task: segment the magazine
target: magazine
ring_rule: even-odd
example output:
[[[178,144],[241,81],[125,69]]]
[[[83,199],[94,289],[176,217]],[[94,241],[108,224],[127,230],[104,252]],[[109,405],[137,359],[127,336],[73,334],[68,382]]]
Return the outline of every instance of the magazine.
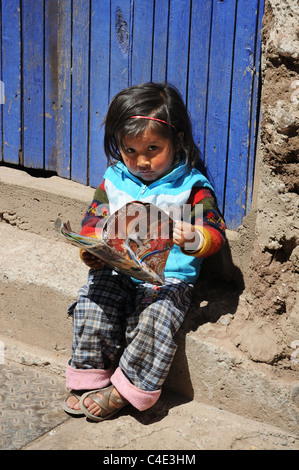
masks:
[[[157,285],[165,284],[164,270],[169,253],[173,245],[173,220],[162,210],[153,204],[134,201],[123,206],[105,219],[99,219],[99,226],[95,230],[97,238],[83,236],[72,231],[69,222],[63,223],[60,230],[63,236],[73,244],[91,253],[116,270],[142,281]]]

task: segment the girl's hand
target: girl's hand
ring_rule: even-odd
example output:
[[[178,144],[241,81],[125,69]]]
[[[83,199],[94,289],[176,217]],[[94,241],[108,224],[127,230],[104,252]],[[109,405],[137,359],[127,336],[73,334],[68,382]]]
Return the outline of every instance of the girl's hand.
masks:
[[[105,264],[103,261],[98,258],[87,251],[82,249],[80,253],[80,256],[82,260],[89,268],[96,269],[101,269]]]
[[[173,234],[173,240],[175,244],[184,249],[188,251],[194,251],[199,250],[201,246],[203,241],[202,236],[195,228],[192,224],[182,221],[175,221],[174,229]]]

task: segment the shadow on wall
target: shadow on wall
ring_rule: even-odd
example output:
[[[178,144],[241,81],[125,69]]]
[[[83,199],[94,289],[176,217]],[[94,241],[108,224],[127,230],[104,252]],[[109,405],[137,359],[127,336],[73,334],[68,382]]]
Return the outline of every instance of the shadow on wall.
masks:
[[[216,254],[212,257],[204,261],[203,267],[200,277],[195,285],[192,304],[182,327],[179,331],[176,337],[178,348],[168,376],[163,387],[163,394],[164,400],[160,400],[151,408],[141,414],[131,407],[125,412],[133,416],[144,425],[149,425],[162,419],[168,415],[170,409],[192,400],[194,396],[194,392],[190,375],[187,355],[186,350],[186,337],[188,332],[192,331],[196,331],[199,326],[207,322],[215,323],[219,318],[229,314],[234,314],[237,308],[240,295],[244,288],[243,276],[240,271],[233,263],[230,248],[227,241],[226,245]]]
[[[206,323],[216,323],[222,316],[224,324],[236,312],[239,302],[239,298],[244,289],[244,280],[241,270],[233,264],[230,247],[228,241],[225,245],[218,253],[204,261],[202,268],[201,274],[194,288],[193,299],[191,306],[184,323],[176,338],[178,347],[172,366],[165,384],[165,389],[173,390],[186,399],[193,399],[194,393],[190,376],[186,348],[186,335],[191,331],[195,331],[202,325]]]

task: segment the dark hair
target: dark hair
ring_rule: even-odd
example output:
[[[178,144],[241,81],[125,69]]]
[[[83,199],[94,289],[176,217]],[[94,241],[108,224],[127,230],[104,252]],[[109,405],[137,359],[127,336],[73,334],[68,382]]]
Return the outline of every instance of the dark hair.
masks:
[[[153,83],[151,82],[130,87],[121,91],[112,99],[104,122],[105,126],[104,147],[109,164],[122,160],[119,148],[123,146],[123,139],[128,135],[134,138],[148,128],[169,139],[176,150],[178,144],[181,143],[179,154],[176,159],[185,158],[190,168],[194,167],[198,162],[199,156],[199,151],[193,139],[192,128],[188,113],[179,91],[172,85],[165,83]],[[133,119],[130,117],[140,115],[154,118],[166,121],[169,125],[157,121],[145,119]],[[179,139],[179,133],[183,134],[182,140]]]

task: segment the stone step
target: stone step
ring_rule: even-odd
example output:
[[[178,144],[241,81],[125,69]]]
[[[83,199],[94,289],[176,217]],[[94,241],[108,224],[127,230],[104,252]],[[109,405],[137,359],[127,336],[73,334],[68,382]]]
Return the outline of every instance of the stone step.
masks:
[[[116,459],[121,458],[123,463],[132,465],[138,461],[149,464],[169,464],[174,463],[195,464],[199,462],[198,450],[299,450],[299,436],[271,425],[254,420],[193,400],[189,400],[174,393],[164,390],[160,399],[152,408],[141,413],[132,407],[127,407],[112,419],[99,423],[93,423],[83,416],[74,418],[68,416],[62,409],[62,402],[66,398],[62,363],[46,349],[38,348],[9,339],[1,338],[6,341],[6,353],[5,362],[0,365],[0,374],[2,385],[0,450],[100,450],[99,462],[112,464],[121,463]],[[128,461],[129,455],[137,460]]]
[[[78,289],[86,280],[87,270],[78,257],[78,250],[64,241],[54,241],[46,237],[18,229],[2,222],[0,226],[1,241],[0,246],[1,265],[0,272],[1,291],[0,306],[2,314],[0,320],[2,343],[13,352],[13,345],[18,342],[28,344],[32,351],[24,362],[55,368],[56,372],[63,375],[66,361],[70,354],[71,336],[72,332],[71,321],[66,314],[66,306],[76,298]],[[189,399],[231,412],[247,418],[267,423],[293,433],[298,433],[299,425],[298,394],[298,383],[293,383],[277,378],[266,368],[253,363],[227,342],[205,337],[202,333],[202,329],[196,330],[192,329],[192,314],[178,335],[178,350],[165,387],[175,394],[183,395]],[[34,353],[40,348],[48,354]]]
[[[164,459],[164,464],[176,463],[195,464],[200,462],[200,456],[196,451],[207,450],[299,450],[299,438],[278,428],[239,416],[196,401],[184,402],[165,394],[153,408],[141,413],[131,407],[124,410],[117,416],[110,420],[99,423],[92,423],[84,418],[71,419],[59,425],[53,430],[25,447],[25,450],[73,450],[77,449],[86,450],[100,450],[99,463],[111,463],[111,459],[115,459],[112,463],[118,463],[119,454],[112,451],[124,451],[123,458],[131,455],[150,465],[154,463],[161,464]],[[149,451],[144,454],[133,451]],[[160,455],[159,450],[163,451],[164,457]]]
[[[32,363],[47,368],[54,368],[56,373],[63,376],[66,361],[69,357],[72,333],[71,319],[67,317],[66,306],[76,299],[78,289],[85,283],[88,270],[78,257],[78,249],[65,242],[54,228],[58,218],[71,221],[74,228],[78,229],[83,213],[92,197],[93,189],[59,178],[32,178],[26,173],[7,168],[0,167],[0,255],[1,259],[0,274],[0,307],[1,311],[0,322],[1,345],[11,352],[15,343],[26,344],[27,357],[32,357]],[[178,335],[178,350],[165,387],[175,394],[183,395],[188,399],[231,412],[244,417],[273,425],[292,433],[299,434],[299,382],[286,376],[279,376],[270,366],[253,362],[225,337],[227,317],[220,318],[218,322],[198,322],[198,304],[191,308],[184,325]],[[224,334],[214,335],[215,328],[220,325]],[[34,353],[41,348],[46,354]]]

